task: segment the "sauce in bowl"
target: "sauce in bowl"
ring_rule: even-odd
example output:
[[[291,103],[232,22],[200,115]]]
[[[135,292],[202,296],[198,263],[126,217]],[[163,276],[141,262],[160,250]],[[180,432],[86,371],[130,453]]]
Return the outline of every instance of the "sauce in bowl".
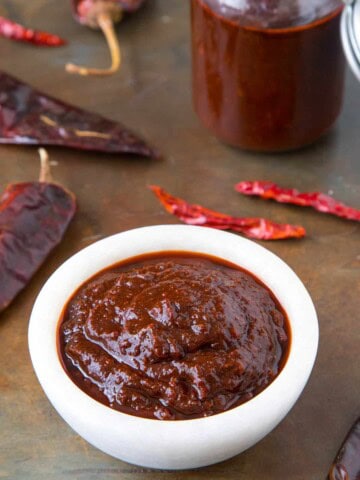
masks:
[[[84,392],[109,407],[132,415],[165,420],[199,418],[223,412],[251,399],[269,385],[279,373],[287,358],[290,342],[290,328],[285,312],[270,290],[252,275],[237,266],[215,257],[181,252],[164,252],[136,257],[103,270],[87,281],[75,292],[66,305],[59,326],[59,352],[64,368],[70,377]]]

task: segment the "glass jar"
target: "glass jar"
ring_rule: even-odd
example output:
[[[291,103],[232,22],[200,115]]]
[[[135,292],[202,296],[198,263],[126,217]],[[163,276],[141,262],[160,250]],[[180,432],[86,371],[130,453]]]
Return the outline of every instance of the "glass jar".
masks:
[[[343,6],[341,0],[191,0],[192,28],[193,88],[194,107],[203,124],[221,140],[234,146],[257,151],[278,151],[294,149],[312,143],[331,128],[340,112],[343,98],[345,62],[340,36],[340,19]]]

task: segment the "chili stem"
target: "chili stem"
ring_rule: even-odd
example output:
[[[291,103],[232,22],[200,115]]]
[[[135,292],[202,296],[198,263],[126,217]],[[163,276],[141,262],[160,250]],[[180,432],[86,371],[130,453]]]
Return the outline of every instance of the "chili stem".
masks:
[[[53,181],[50,168],[49,156],[47,152],[44,148],[39,148],[38,151],[39,152],[41,165],[39,179],[40,182],[52,183]]]
[[[121,62],[121,51],[118,39],[115,31],[114,24],[109,14],[105,13],[100,13],[97,18],[98,24],[105,35],[110,52],[111,58],[111,64],[110,68],[106,69],[91,68],[80,66],[70,63],[66,64],[66,71],[70,73],[74,73],[85,76],[90,75],[110,75],[116,72],[120,68]]]

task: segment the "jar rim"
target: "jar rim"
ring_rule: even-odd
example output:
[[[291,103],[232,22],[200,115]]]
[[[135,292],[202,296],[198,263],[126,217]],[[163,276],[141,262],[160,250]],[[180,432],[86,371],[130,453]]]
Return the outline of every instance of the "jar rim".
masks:
[[[260,25],[242,24],[240,22],[233,18],[223,15],[219,12],[216,13],[220,18],[234,26],[237,26],[246,31],[257,33],[275,35],[283,35],[296,33],[312,29],[326,23],[340,15],[345,8],[345,4],[339,4],[330,11],[324,15],[316,18],[308,22],[282,27],[270,27]],[[211,9],[210,5],[208,4],[207,0],[193,0],[203,4],[204,8]]]

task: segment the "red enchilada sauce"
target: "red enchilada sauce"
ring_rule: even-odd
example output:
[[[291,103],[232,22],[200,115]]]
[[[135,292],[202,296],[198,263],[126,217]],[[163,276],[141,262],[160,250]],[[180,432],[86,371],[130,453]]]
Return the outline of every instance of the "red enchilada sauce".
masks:
[[[340,38],[340,15],[343,7],[341,0],[192,0],[193,101],[196,112],[206,127],[224,142],[243,148],[260,151],[277,151],[293,149],[312,143],[331,128],[340,112],[343,94],[345,61]]]
[[[166,252],[137,257],[111,267],[95,275],[78,289],[65,307],[59,330],[59,349],[64,368],[72,380],[87,394],[106,405],[122,412],[139,416],[165,420],[198,418],[222,412],[251,399],[274,380],[286,360],[290,339],[289,326],[284,311],[272,294],[259,280],[236,266],[214,257],[176,252]]]

